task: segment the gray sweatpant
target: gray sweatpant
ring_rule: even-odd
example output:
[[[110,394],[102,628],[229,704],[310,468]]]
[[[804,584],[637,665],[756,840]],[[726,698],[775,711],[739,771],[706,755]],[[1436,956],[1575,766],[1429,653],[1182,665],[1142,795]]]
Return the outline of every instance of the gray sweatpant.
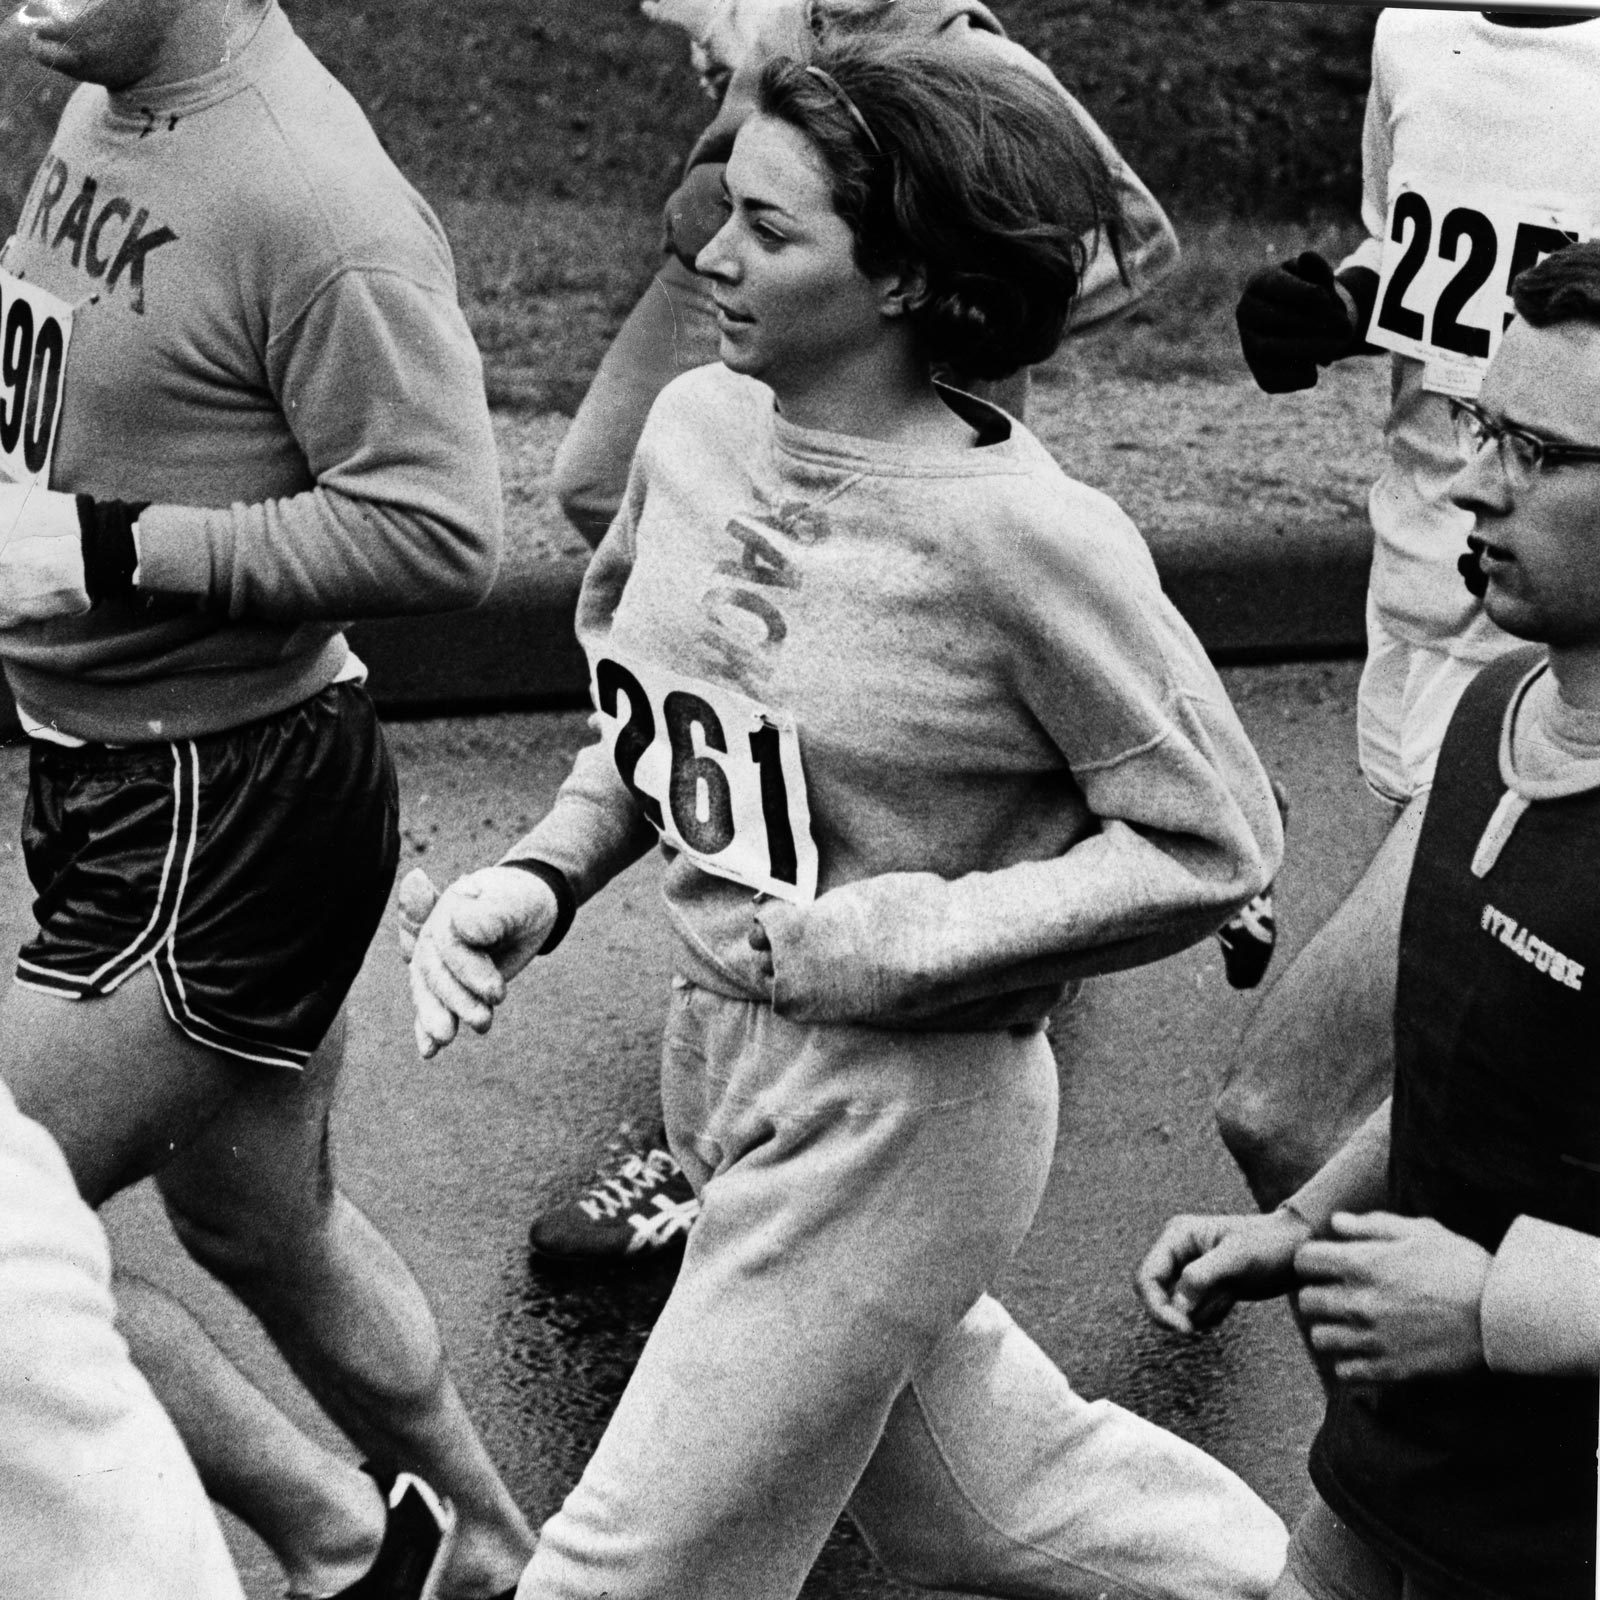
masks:
[[[1015,1597],[1136,1595],[1215,1600],[1267,1596],[1284,1562],[1284,1526],[1241,1480],[1202,1452],[1107,1401],[1086,1402],[986,1292],[1025,1236],[1042,1195],[1056,1140],[1056,1074],[1041,1033],[925,1034],[788,1023],[766,1006],[728,999],[679,981],[666,1033],[662,1090],[670,1141],[704,1201],[674,1290],[584,1477],[543,1531],[518,1600],[785,1600],[796,1595],[837,1517],[846,1507],[889,1570],[924,1587]]]

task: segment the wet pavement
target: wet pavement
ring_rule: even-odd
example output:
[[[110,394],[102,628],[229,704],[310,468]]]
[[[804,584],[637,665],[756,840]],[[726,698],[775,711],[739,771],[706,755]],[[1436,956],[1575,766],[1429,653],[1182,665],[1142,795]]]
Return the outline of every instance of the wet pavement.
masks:
[[[648,1123],[667,972],[654,862],[641,863],[586,910],[560,951],[528,972],[490,1037],[469,1039],[427,1065],[415,1058],[402,970],[386,934],[370,956],[352,1000],[351,1050],[336,1132],[343,1183],[405,1254],[435,1302],[462,1390],[517,1498],[534,1522],[549,1514],[582,1468],[670,1286],[670,1272],[532,1275],[522,1244],[530,1216],[588,1176],[603,1141],[623,1116]],[[1236,1468],[1286,1517],[1304,1497],[1304,1457],[1319,1414],[1317,1390],[1281,1304],[1245,1308],[1218,1335],[1187,1345],[1146,1325],[1128,1286],[1131,1269],[1164,1219],[1176,1209],[1244,1208],[1248,1200],[1213,1132],[1209,1104],[1251,1000],[1227,987],[1214,943],[1157,966],[1094,983],[1054,1036],[1062,1066],[1063,1111],[1056,1169],[1034,1230],[999,1286],[1011,1310],[1088,1395],[1107,1394],[1194,1440]],[[1233,669],[1224,676],[1263,757],[1292,793],[1289,853],[1278,896],[1284,946],[1292,954],[1359,874],[1375,817],[1354,770],[1355,663]],[[420,863],[441,880],[494,857],[540,814],[586,732],[577,714],[524,714],[392,725],[404,805],[406,867]],[[247,1319],[177,1255],[150,1195],[134,1192],[107,1209],[118,1256],[171,1284],[267,1391],[333,1441]],[[840,1529],[804,1591],[808,1598],[913,1594],[885,1578],[847,1529]],[[235,1525],[229,1529],[252,1600],[282,1593],[277,1569],[256,1541]],[[18,886],[6,904],[14,925],[26,921],[26,893]],[[8,752],[0,776],[15,791],[22,757]]]

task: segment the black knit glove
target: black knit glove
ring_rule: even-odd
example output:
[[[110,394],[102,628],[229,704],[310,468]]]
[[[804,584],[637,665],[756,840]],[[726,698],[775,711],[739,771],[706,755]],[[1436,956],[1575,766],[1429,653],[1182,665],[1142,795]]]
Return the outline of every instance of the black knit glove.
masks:
[[[1362,330],[1354,323],[1330,263],[1316,252],[1307,251],[1292,260],[1256,273],[1248,281],[1235,310],[1243,356],[1258,385],[1268,393],[1282,393],[1314,387],[1318,368],[1355,353],[1362,347]]]

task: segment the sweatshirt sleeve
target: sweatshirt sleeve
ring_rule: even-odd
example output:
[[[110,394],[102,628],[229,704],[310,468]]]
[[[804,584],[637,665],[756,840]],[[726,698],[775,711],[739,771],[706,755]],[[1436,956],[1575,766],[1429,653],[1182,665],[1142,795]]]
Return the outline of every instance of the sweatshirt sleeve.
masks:
[[[352,266],[335,274],[290,325],[276,331],[266,346],[267,378],[306,461],[315,486],[286,498],[216,509],[159,505],[141,516],[139,585],[144,591],[200,597],[235,618],[339,621],[467,607],[484,598],[497,572],[503,539],[498,463],[476,347],[453,294],[398,271]]]
[[[1381,67],[1383,34],[1380,30],[1374,46],[1371,83],[1364,113],[1362,141],[1362,189],[1361,216],[1367,236],[1339,265],[1340,272],[1356,266],[1380,273],[1389,206],[1388,187],[1393,157],[1388,98]],[[1380,18],[1379,29],[1384,28],[1384,20]]]
[[[621,779],[605,741],[599,739],[581,751],[547,815],[501,859],[538,859],[563,872],[580,906],[660,840]],[[623,504],[586,570],[577,608],[577,634],[584,644],[607,633],[633,565],[636,520],[644,498],[647,451],[642,448],[636,454]]]
[[[1600,1372],[1600,1237],[1524,1215],[1516,1219],[1493,1258],[1481,1302],[1481,1326],[1486,1363],[1494,1371],[1532,1375],[1592,1376]]]
[[[1281,826],[1269,781],[1198,642],[1163,594],[1138,534],[1123,520],[1105,549],[1086,539],[1027,536],[997,543],[986,581],[999,595],[998,626],[1015,641],[1012,668],[1022,699],[1062,752],[1096,825],[1061,855],[949,880],[928,872],[886,874],[833,889],[805,909],[771,904],[760,913],[773,945],[776,1009],[802,1020],[906,1021],[962,1003],[1142,964],[1175,952],[1207,935],[1270,881],[1282,857]]]

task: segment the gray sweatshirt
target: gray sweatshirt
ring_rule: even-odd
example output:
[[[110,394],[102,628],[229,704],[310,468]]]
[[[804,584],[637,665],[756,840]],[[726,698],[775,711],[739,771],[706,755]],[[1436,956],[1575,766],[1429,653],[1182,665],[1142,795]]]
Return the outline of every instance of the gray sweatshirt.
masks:
[[[956,399],[980,429],[1010,435],[981,447],[928,453],[797,428],[778,416],[766,386],[714,365],[678,378],[659,398],[644,431],[623,509],[592,561],[579,603],[578,632],[591,661],[642,661],[757,702],[796,727],[819,866],[816,899],[807,905],[762,898],[669,848],[666,895],[684,975],[721,993],[763,1000],[795,1018],[923,1028],[986,1029],[1038,1022],[1077,977],[1152,960],[1203,937],[1270,880],[1281,856],[1281,829],[1266,777],[1198,641],[1164,596],[1139,532],[1106,496],[1068,479],[1028,430],[975,401]],[[512,852],[560,867],[581,902],[657,838],[603,741],[582,753],[548,816]],[[757,912],[772,938],[776,983],[765,978],[747,939]],[[706,750],[702,729],[696,760],[735,761]]]
[[[51,488],[152,505],[140,520],[139,595],[83,615],[0,632],[0,652],[19,704],[32,718],[80,737],[122,742],[203,734],[266,716],[322,689],[346,664],[341,620],[470,605],[488,589],[499,559],[502,515],[497,461],[476,350],[457,303],[451,253],[437,221],[389,160],[353,99],[318,63],[274,5],[250,44],[220,68],[190,82],[116,95],[85,85],[71,99],[0,266],[76,307]]]

